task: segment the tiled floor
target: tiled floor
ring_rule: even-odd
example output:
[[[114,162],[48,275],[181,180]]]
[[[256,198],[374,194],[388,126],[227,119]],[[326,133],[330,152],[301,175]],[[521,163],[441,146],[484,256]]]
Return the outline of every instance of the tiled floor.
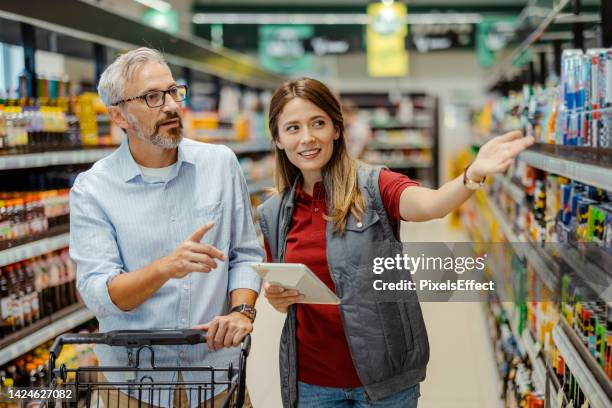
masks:
[[[421,303],[428,332],[431,352],[427,378],[421,386],[421,396],[419,408],[496,408],[504,406],[498,398],[501,388],[495,369],[491,345],[487,336],[482,305],[477,303]],[[279,386],[278,361],[278,344],[284,316],[272,309],[263,296],[257,303],[258,316],[253,337],[253,345],[247,373],[247,383],[252,402],[255,408],[281,408]],[[449,230],[447,220],[438,220],[426,223],[404,224],[402,228],[402,239],[406,241],[432,242],[437,241],[466,241],[465,236],[459,231]]]

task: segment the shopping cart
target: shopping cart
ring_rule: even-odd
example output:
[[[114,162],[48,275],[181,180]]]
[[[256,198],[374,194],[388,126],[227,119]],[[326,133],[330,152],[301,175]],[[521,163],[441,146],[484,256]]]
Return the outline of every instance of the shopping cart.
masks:
[[[105,406],[105,408],[136,408],[168,406],[171,400],[175,408],[213,407],[213,397],[220,387],[227,388],[228,392],[221,406],[225,408],[239,408],[243,406],[245,395],[246,361],[250,351],[250,334],[245,337],[241,345],[239,360],[237,368],[230,362],[226,368],[220,368],[207,366],[159,367],[155,365],[155,352],[153,346],[196,345],[206,343],[206,333],[199,330],[159,330],[153,331],[130,330],[88,334],[65,334],[58,337],[50,350],[49,365],[49,384],[51,388],[72,389],[77,395],[70,402],[54,400],[43,404],[49,407],[81,407],[92,408]],[[122,347],[127,349],[128,362],[126,366],[118,367],[103,366],[67,368],[65,363],[56,368],[56,361],[65,344],[102,344],[114,347]],[[210,381],[185,381],[181,375],[186,372],[200,373]],[[112,373],[121,373],[126,381],[108,381],[105,376]],[[174,381],[154,381],[155,374],[164,377],[163,372]],[[180,373],[177,378],[169,373]],[[143,361],[150,363],[146,367]]]

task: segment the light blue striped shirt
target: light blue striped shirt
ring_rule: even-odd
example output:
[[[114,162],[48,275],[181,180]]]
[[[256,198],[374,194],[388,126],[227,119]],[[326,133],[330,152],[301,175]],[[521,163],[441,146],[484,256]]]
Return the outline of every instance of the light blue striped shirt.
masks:
[[[225,146],[205,144],[185,139],[178,146],[178,159],[167,178],[157,179],[145,176],[131,155],[127,140],[111,155],[99,161],[89,170],[79,175],[71,191],[70,204],[70,253],[77,265],[77,287],[86,305],[98,318],[101,332],[126,329],[170,329],[187,328],[211,321],[214,317],[228,313],[230,291],[244,287],[259,292],[261,281],[249,265],[253,262],[261,262],[264,254],[256,235],[246,183],[235,154]],[[213,245],[226,254],[226,262],[217,261],[218,267],[209,273],[192,273],[181,279],[171,279],[143,304],[127,313],[119,309],[110,298],[107,285],[115,275],[136,270],[170,253],[199,227],[212,220],[216,226],[204,236],[202,242]],[[204,366],[225,367],[233,360],[235,368],[239,353],[237,348],[209,352],[206,345],[194,346],[155,347],[155,362],[157,366]],[[127,350],[100,346],[96,350],[101,366],[127,366]],[[183,372],[185,381],[208,381],[208,377],[199,373]],[[176,373],[154,373],[157,381],[176,381]],[[125,381],[123,374],[105,373],[110,381]],[[171,405],[169,394],[162,397],[161,407]],[[148,362],[148,352],[143,352],[144,359]]]

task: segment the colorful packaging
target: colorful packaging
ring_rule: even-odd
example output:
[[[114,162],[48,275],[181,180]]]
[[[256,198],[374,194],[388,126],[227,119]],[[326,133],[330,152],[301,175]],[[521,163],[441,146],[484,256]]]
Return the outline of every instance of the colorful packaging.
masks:
[[[589,224],[590,206],[596,204],[595,201],[583,196],[578,196],[577,201],[577,208],[576,227],[575,232],[579,241],[590,242],[589,229]]]
[[[571,184],[567,183],[568,184],[560,184],[560,219],[562,223],[568,226],[570,225],[572,216],[572,204],[571,202],[573,189]]]
[[[606,251],[607,252],[612,255],[612,204],[603,204],[602,207],[606,213],[606,217],[604,225],[604,242],[603,246]]]
[[[589,223],[588,230],[588,241],[591,241],[603,246],[604,240],[604,226],[606,218],[605,212],[600,206],[596,205],[590,205],[589,209],[588,222]]]

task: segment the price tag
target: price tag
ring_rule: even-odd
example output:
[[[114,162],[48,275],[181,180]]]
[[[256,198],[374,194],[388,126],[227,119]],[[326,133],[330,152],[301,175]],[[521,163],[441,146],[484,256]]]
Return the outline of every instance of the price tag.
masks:
[[[565,408],[574,408],[574,404],[573,401],[570,401],[566,406]]]
[[[590,405],[588,400],[584,400],[586,401],[582,404],[581,408],[590,408]]]

